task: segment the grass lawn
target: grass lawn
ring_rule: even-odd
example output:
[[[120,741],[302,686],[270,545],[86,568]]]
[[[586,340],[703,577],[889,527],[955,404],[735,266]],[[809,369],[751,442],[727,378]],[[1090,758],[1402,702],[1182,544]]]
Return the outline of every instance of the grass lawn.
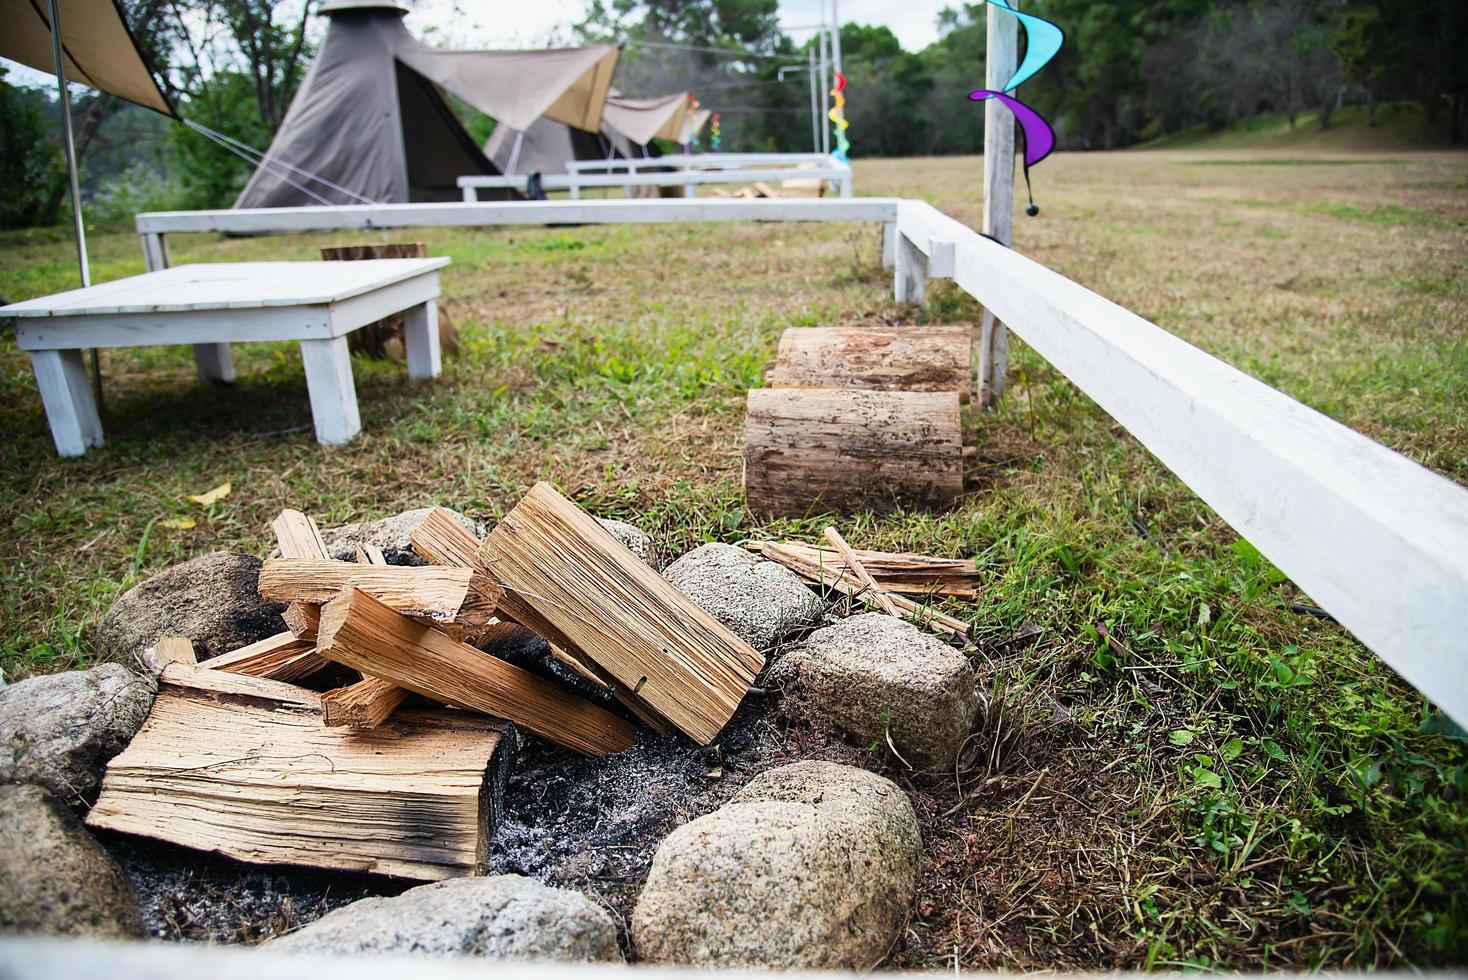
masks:
[[[896,760],[874,760],[915,790],[928,854],[919,909],[894,966],[994,968],[1419,966],[1468,962],[1468,747],[1426,710],[1424,700],[1334,623],[1290,610],[1305,597],[1061,375],[1016,341],[1009,399],[999,411],[972,415],[971,495],[953,512],[843,521],[851,544],[977,558],[989,575],[985,598],[947,610],[977,625],[972,656],[992,686],[980,768],[940,777],[905,774]],[[822,520],[761,526],[742,511],[739,453],[744,401],[787,326],[977,320],[977,309],[955,290],[935,288],[921,313],[893,306],[875,226],[707,225],[423,231],[431,253],[452,255],[443,304],[464,340],[440,383],[410,386],[399,363],[355,362],[364,434],[337,451],[315,445],[298,352],[284,343],[237,347],[238,385],[199,388],[187,349],[104,352],[106,446],[81,460],[56,459],[27,360],[0,340],[0,526],[7,530],[0,654],[8,678],[88,664],[87,630],[122,590],[177,561],[216,549],[267,551],[271,516],[292,505],[333,524],[439,502],[492,522],[536,479],[551,479],[597,513],[638,522],[676,553],[705,541],[819,533]],[[1041,217],[1015,219],[1019,249],[1253,375],[1463,484],[1468,473],[1468,155],[1176,150],[1056,156],[1034,171]],[[981,165],[973,158],[858,162],[858,192],[922,197],[970,225],[980,218]],[[11,301],[72,285],[73,252],[64,231],[0,236],[0,293]],[[188,235],[171,239],[174,262],[315,257],[320,245],[362,240],[357,234],[230,240]],[[123,230],[93,234],[94,275],[101,281],[143,270],[137,239]],[[186,498],[228,480],[233,493],[205,509]]]

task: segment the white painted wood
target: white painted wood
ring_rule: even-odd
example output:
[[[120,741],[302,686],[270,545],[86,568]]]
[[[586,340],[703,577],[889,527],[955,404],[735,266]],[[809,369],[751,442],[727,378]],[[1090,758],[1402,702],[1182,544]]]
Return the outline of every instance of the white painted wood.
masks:
[[[165,236],[159,234],[143,235],[142,240],[145,262],[145,268],[149,271],[158,271],[166,268],[170,265],[166,244]]]
[[[135,220],[139,233],[247,233],[355,230],[364,231],[390,228],[516,225],[733,221],[817,222],[838,221],[867,222],[890,221],[896,218],[898,198],[809,199],[663,199],[555,201],[402,204],[140,213]]]
[[[1013,192],[1015,163],[1014,122],[1012,112],[999,101],[991,99],[985,102],[984,203],[982,231],[1007,247],[1012,243]],[[1008,367],[1006,327],[986,305],[982,315],[980,331],[976,339],[975,380],[981,405],[992,408],[1004,395]],[[997,91],[1012,76],[1018,61],[1018,24],[1016,18],[990,5],[987,15],[986,87]],[[1013,0],[1012,7],[1018,8],[1020,0]]]
[[[360,433],[360,420],[347,340],[344,336],[323,340],[305,340],[300,343],[317,441],[326,445],[343,445]]]
[[[882,223],[882,269],[891,270],[895,267],[896,257],[896,240],[898,233],[898,225],[895,220]]]
[[[0,307],[0,316],[57,318],[78,315],[190,312],[318,305],[337,302],[436,271],[450,263],[447,257],[415,259],[381,259],[352,262],[263,262],[191,264],[148,273]]]
[[[360,294],[332,304],[328,311],[331,320],[330,335],[340,336],[398,312],[407,310],[437,298],[440,293],[439,277],[435,271],[389,285],[369,293]]]
[[[1460,723],[1468,722],[1468,666],[1462,627],[1463,610],[1468,609],[1468,491],[1252,378],[1041,265],[972,232],[956,244],[956,282],[1106,410],[1231,525],[1360,640]]]
[[[819,153],[721,153],[717,154],[694,154],[645,158],[566,161],[568,172],[634,172],[672,166],[677,166],[686,170],[723,170],[749,168],[760,166],[796,166],[813,163],[828,167],[846,166],[832,156]]]
[[[928,258],[905,233],[899,232],[896,242],[896,260],[894,270],[894,300],[899,303],[907,303],[921,305],[925,300]]]
[[[955,244],[952,240],[928,239],[925,251],[928,259],[927,276],[931,278],[952,279],[955,268]]]
[[[80,350],[42,350],[31,352],[31,362],[58,454],[64,457],[82,456],[87,448],[102,446],[103,440],[100,420]]]
[[[203,382],[218,382],[229,383],[235,380],[235,370],[231,350],[228,343],[194,344],[193,351],[198,377]]]
[[[426,380],[438,377],[441,373],[441,354],[436,301],[430,300],[405,312],[404,334],[408,375],[411,380]]]
[[[333,335],[330,311],[324,306],[246,310],[120,314],[19,319],[15,323],[17,349],[24,350],[160,346],[179,344],[190,345],[327,338]]]
[[[800,169],[748,169],[713,171],[682,170],[666,172],[619,174],[590,174],[575,172],[564,174],[546,174],[541,176],[541,188],[546,191],[569,190],[575,199],[581,189],[617,187],[684,187],[690,195],[696,195],[698,186],[705,185],[795,179],[829,181],[844,191],[842,197],[850,197],[851,170],[843,166]],[[511,189],[526,192],[529,175],[466,175],[458,178],[458,187],[468,189]]]

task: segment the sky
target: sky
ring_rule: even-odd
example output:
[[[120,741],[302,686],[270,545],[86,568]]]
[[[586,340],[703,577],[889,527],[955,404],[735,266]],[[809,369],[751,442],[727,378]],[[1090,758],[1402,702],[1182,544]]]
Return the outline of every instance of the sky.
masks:
[[[501,0],[493,4],[478,4],[463,0],[418,0],[408,22],[411,30],[428,40],[441,44],[427,33],[432,24],[443,41],[456,46],[506,47],[541,46],[550,40],[570,41],[570,25],[584,17],[586,0],[537,0],[523,4]],[[916,51],[937,39],[936,21],[942,7],[956,4],[958,0],[837,0],[840,21],[889,26],[907,50]],[[809,34],[805,29],[822,21],[822,8],[829,0],[779,0],[781,26],[798,42]]]

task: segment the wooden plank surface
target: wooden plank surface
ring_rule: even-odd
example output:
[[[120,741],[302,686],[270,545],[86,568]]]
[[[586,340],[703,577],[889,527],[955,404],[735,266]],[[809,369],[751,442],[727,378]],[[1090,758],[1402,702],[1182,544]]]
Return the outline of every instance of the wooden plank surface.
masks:
[[[443,566],[378,566],[316,558],[283,558],[266,559],[258,577],[260,597],[273,601],[324,604],[349,587],[363,588],[400,613],[443,622],[457,622],[468,628],[485,626],[492,616],[503,589],[488,576],[473,569]]]
[[[758,514],[793,516],[827,512],[888,511],[904,506],[940,509],[951,505],[963,491],[959,395],[955,392],[890,392],[831,389],[764,389],[749,391],[744,454],[746,504]]]
[[[46,296],[0,308],[0,316],[27,317],[249,309],[331,304],[429,273],[450,264],[447,256],[421,259],[383,259],[348,263],[318,262],[238,262],[183,265]]]
[[[288,630],[205,661],[203,665],[213,670],[243,674],[281,681],[294,681],[301,680],[328,666],[330,662],[315,653],[314,634],[308,638],[299,637],[292,631]]]
[[[726,724],[764,663],[761,655],[664,580],[602,527],[596,520],[545,483],[538,483],[495,528],[479,551],[479,560],[506,588],[501,610],[586,661],[595,663],[646,706],[701,744],[709,743]]]
[[[971,385],[970,357],[972,328],[964,324],[916,327],[839,327],[786,329],[780,339],[776,362],[767,375],[766,386],[774,388],[800,387],[922,391],[957,391],[964,402],[968,402]]]
[[[361,589],[353,589],[323,607],[317,650],[329,659],[447,704],[510,720],[551,741],[583,753],[598,756],[631,747],[634,732],[631,723],[566,692],[539,677],[453,639],[435,629],[406,618]]]
[[[145,836],[254,863],[280,863],[432,880],[484,873],[488,841],[496,828],[512,753],[503,722],[450,710],[402,712],[378,729],[362,732],[322,726],[319,696],[307,690],[269,680],[176,664],[165,669],[150,716],[128,747],[108,764],[100,797],[85,820],[90,827]]]

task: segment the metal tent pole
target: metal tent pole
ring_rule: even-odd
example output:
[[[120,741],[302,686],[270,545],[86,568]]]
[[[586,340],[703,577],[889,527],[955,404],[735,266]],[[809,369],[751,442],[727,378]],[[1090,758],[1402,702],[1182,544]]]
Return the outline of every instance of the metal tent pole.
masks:
[[[64,139],[64,147],[68,170],[69,188],[80,275],[83,287],[92,285],[85,236],[84,220],[81,207],[72,120],[66,79],[57,0],[48,0],[54,62],[57,79]],[[102,405],[102,387],[98,349],[92,348],[91,353],[94,391],[100,411]]]
[[[829,32],[824,26],[819,33],[820,63],[820,84],[821,100],[819,116],[821,133],[820,146],[820,153],[829,154],[830,150],[830,133],[825,118],[829,103],[829,92],[830,86],[828,82],[829,64]]]
[[[513,176],[517,166],[523,142],[524,135],[524,131],[517,131],[516,137],[508,163],[505,176]]]
[[[817,67],[816,45],[812,44],[808,52],[809,58],[808,78],[809,76],[812,123],[813,152],[820,153],[820,131],[821,125],[820,114],[819,83]]]

